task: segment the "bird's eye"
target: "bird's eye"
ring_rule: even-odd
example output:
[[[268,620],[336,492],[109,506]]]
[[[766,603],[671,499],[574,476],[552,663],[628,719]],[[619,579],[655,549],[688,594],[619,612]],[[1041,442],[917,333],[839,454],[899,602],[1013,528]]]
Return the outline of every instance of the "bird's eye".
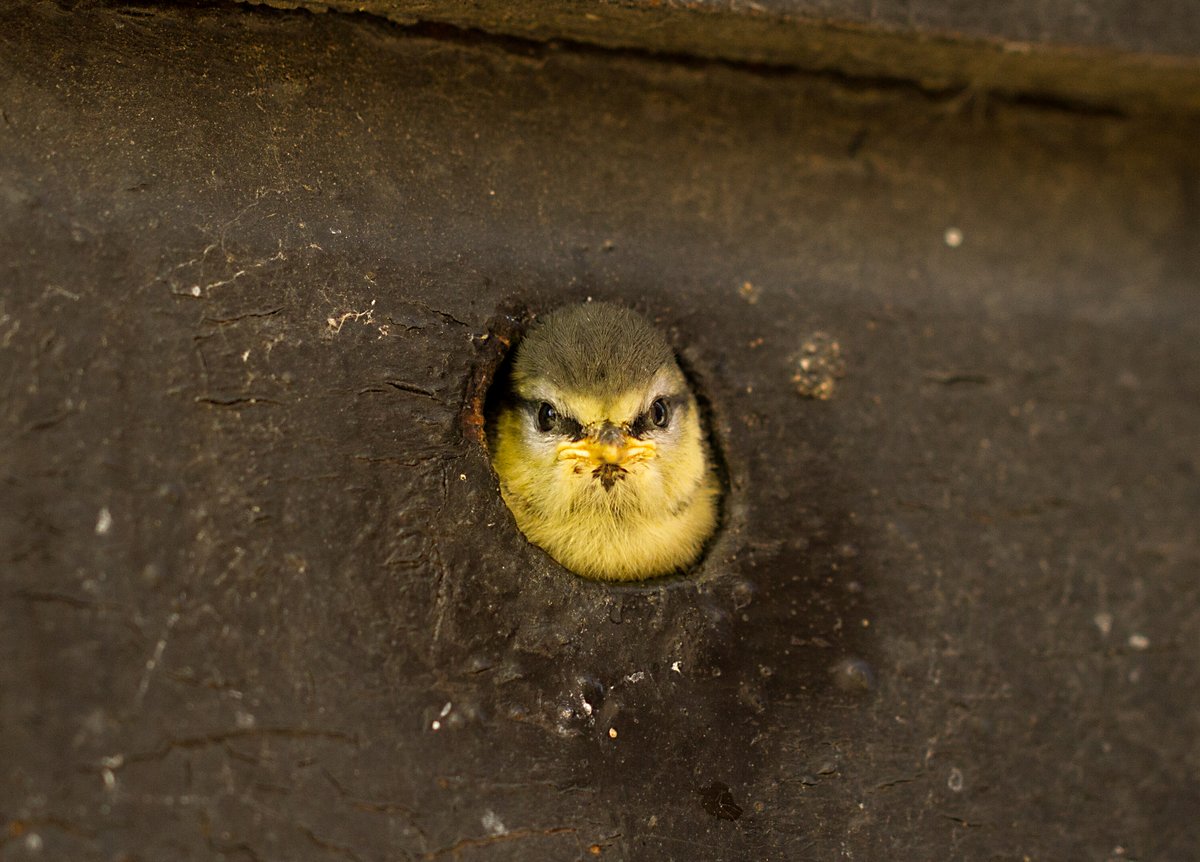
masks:
[[[664,399],[658,398],[652,403],[650,411],[651,419],[654,425],[660,428],[666,428],[670,417],[667,403]]]
[[[547,402],[542,402],[539,407],[537,415],[537,422],[539,430],[544,433],[551,431],[555,424],[558,418],[558,414],[554,407]]]

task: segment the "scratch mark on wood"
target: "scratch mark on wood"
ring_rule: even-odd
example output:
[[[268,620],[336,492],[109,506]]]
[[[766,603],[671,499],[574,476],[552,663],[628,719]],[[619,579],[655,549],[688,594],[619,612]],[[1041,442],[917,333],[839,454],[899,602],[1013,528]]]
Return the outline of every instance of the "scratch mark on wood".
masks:
[[[34,431],[46,430],[59,424],[70,416],[75,411],[67,410],[63,410],[46,417],[29,422],[23,429],[23,433],[28,433]]]
[[[440,786],[478,788],[494,791],[512,791],[533,788],[546,788],[563,795],[576,793],[595,794],[600,792],[598,788],[577,784],[556,782],[547,780],[513,781],[494,781],[483,777],[463,775],[436,775],[435,782]]]
[[[173,612],[167,617],[152,655],[146,662],[144,671],[134,701],[135,709],[140,709],[145,695],[147,693],[153,672],[158,666],[163,656],[171,630],[178,621],[180,617],[179,613]]]
[[[435,661],[441,648],[441,633],[449,603],[447,583],[449,573],[435,543],[430,546],[437,573],[437,584],[435,592],[434,623],[431,641],[431,648]]]
[[[260,862],[261,858],[258,854],[248,843],[229,840],[225,841],[218,841],[214,835],[213,822],[206,808],[200,807],[196,812],[200,825],[200,830],[204,837],[209,850],[224,857],[239,853],[243,854],[253,862]],[[229,837],[227,832],[224,837]]]
[[[966,828],[980,828],[984,826],[984,823],[976,821],[971,821],[965,818],[953,815],[943,813],[939,813],[939,817],[956,823]]]
[[[335,730],[282,727],[264,727],[262,728],[242,728],[197,736],[168,739],[157,748],[149,751],[134,753],[117,761],[117,767],[128,763],[150,761],[162,759],[175,749],[196,749],[216,745],[221,745],[232,740],[248,738],[321,739],[345,743],[356,747],[360,744],[357,735]],[[104,766],[114,759],[106,758]]]
[[[313,844],[322,849],[351,860],[354,862],[362,862],[362,857],[350,847],[333,842],[322,838],[317,835],[309,828],[305,826],[298,826],[299,829]]]
[[[449,322],[465,328],[470,328],[470,325],[449,313],[433,307],[427,303],[414,299],[407,299],[406,303],[417,307],[436,315]]]
[[[989,375],[973,372],[959,372],[932,371],[924,373],[924,378],[928,381],[948,386],[963,384],[985,385],[992,382]]]
[[[914,782],[918,779],[915,777],[901,777],[883,781],[875,786],[876,790],[888,789],[896,786]]]
[[[71,608],[82,610],[107,610],[120,609],[121,605],[109,602],[100,602],[58,592],[29,590],[23,588],[15,590],[11,595],[14,598],[30,602],[61,604]]]
[[[550,837],[562,834],[577,834],[579,830],[574,827],[554,827],[546,829],[517,829],[499,835],[476,838],[468,838],[462,839],[452,845],[426,853],[423,859],[432,860],[448,855],[457,855],[464,850],[472,848],[491,846],[499,843],[541,837]]]
[[[437,455],[430,456],[423,458],[407,459],[403,459],[397,456],[386,456],[354,455],[353,460],[374,464],[385,463],[405,467],[415,467],[424,466],[434,462],[443,460],[445,456]]]
[[[202,318],[203,322],[219,325],[227,325],[239,322],[246,319],[253,318],[261,318],[273,316],[283,311],[284,306],[278,306],[278,307],[256,311],[252,311],[227,317],[220,318],[207,316]]]
[[[386,384],[398,390],[423,396],[441,402],[434,391],[407,382],[394,380],[384,380]]]
[[[260,396],[231,396],[227,397],[211,396],[196,396],[195,402],[214,406],[239,408],[245,406],[253,406],[261,404],[279,405],[280,401]]]
[[[58,593],[18,589],[12,593],[13,597],[27,601],[34,602],[59,603],[77,609],[93,609],[99,606],[90,600]]]
[[[410,807],[397,802],[373,800],[359,796],[351,792],[326,768],[322,767],[320,771],[342,800],[354,808],[361,811],[389,815],[399,815],[405,818],[410,828],[424,840],[428,837],[415,820],[416,812]]]

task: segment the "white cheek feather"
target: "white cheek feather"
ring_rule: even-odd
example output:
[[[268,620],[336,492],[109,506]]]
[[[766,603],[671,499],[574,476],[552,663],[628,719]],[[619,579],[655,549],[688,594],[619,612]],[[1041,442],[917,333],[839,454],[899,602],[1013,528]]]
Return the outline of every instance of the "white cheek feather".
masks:
[[[536,419],[531,417],[522,430],[522,435],[524,439],[524,446],[528,453],[539,463],[549,467],[554,464],[557,459],[557,444],[559,439],[556,435],[542,432],[536,427]]]

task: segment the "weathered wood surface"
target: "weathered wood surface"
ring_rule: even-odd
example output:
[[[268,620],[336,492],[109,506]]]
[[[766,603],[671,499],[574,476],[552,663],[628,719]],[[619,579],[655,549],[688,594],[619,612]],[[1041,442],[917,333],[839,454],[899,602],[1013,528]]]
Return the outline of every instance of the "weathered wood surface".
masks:
[[[371,14],[413,29],[435,32],[446,27],[541,41],[713,59],[829,74],[837,78],[877,78],[942,95],[955,91],[976,99],[992,95],[1103,111],[1200,113],[1200,6],[1191,0],[1161,0],[1137,4],[1119,0],[1007,0],[981,3],[974,0],[671,0],[471,0],[242,0],[275,7]]]
[[[1200,844],[1200,539],[1200,317],[1200,164],[1194,124],[940,99],[903,87],[837,85],[824,78],[402,31],[367,18],[230,7],[190,10],[19,2],[0,15],[0,548],[0,853],[6,859],[881,859],[1187,859]],[[491,358],[504,311],[590,297],[627,301],[653,315],[681,346],[711,403],[730,475],[728,524],[695,579],[632,589],[590,584],[565,573],[517,534],[470,427],[470,383]],[[805,342],[819,332],[838,342],[846,370],[828,402],[800,397],[794,379]]]

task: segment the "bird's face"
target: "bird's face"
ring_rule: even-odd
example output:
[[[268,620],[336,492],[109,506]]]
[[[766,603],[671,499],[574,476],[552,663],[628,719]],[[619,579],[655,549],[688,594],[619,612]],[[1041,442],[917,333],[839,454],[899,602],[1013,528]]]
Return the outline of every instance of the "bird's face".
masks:
[[[530,471],[540,474],[541,497],[548,506],[564,506],[571,510],[592,506],[631,513],[658,506],[670,506],[680,490],[697,482],[705,469],[694,400],[678,367],[672,361],[636,386],[620,393],[571,389],[546,379],[525,381],[518,391],[520,406],[512,412],[513,425]]]
[[[667,343],[642,317],[619,307],[598,303],[565,308],[547,317],[518,344],[501,407],[488,430],[493,459],[504,499],[524,534],[570,569],[589,577],[618,580],[655,576],[693,563],[716,523],[719,487],[709,460],[696,401]]]

